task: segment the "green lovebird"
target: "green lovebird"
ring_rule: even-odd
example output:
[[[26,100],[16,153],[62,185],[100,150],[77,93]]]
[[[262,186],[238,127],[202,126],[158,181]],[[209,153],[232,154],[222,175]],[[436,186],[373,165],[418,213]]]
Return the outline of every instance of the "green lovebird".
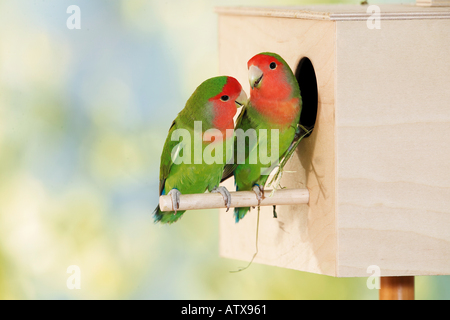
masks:
[[[174,212],[162,212],[158,205],[153,213],[155,222],[172,223],[178,220],[185,211],[178,211],[180,200],[180,194],[203,193],[207,190],[211,192],[220,192],[224,198],[225,204],[228,209],[231,202],[230,194],[226,188],[219,185],[227,159],[233,156],[234,123],[233,118],[237,112],[237,108],[247,103],[247,97],[238,81],[234,77],[218,76],[207,80],[200,84],[188,100],[184,108],[178,115],[171,125],[161,156],[159,187],[159,195],[171,195]]]
[[[291,150],[290,148],[298,137],[299,133],[299,121],[302,105],[302,101],[299,86],[293,72],[284,60],[278,54],[266,52],[252,57],[248,62],[250,89],[250,97],[248,103],[243,109],[237,120],[235,130],[235,163],[225,166],[222,181],[234,175],[236,188],[237,191],[254,191],[259,203],[264,197],[264,186],[272,170],[278,165],[280,161]],[[234,214],[236,222],[243,218],[249,210],[249,207],[234,208]],[[245,143],[246,136],[249,142]]]

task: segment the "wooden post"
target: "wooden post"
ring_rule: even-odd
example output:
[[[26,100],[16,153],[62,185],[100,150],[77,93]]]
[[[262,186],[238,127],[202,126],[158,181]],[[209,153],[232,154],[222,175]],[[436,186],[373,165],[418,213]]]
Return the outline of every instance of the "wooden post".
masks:
[[[392,276],[390,277],[381,277],[380,281],[379,300],[414,300],[414,276]]]

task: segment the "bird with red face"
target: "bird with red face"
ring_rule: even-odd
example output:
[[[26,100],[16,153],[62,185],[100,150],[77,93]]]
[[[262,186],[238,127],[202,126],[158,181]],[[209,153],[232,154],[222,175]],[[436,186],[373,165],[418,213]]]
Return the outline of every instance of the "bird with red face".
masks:
[[[259,203],[264,197],[264,186],[271,171],[278,165],[280,160],[284,157],[292,144],[298,132],[298,126],[302,105],[302,101],[298,83],[291,69],[282,57],[274,53],[265,52],[256,55],[248,61],[248,73],[250,85],[250,97],[247,105],[243,109],[237,120],[235,128],[235,163],[227,165],[224,170],[222,181],[234,175],[236,188],[237,191],[254,191]],[[250,208],[246,207],[234,208],[235,221],[237,222],[244,217]],[[265,148],[266,154],[264,158],[260,148]],[[239,139],[239,134],[245,132],[243,139]],[[257,135],[255,139],[250,138],[252,132]],[[267,159],[276,159],[268,164]],[[244,148],[245,153],[238,154]],[[249,143],[245,143],[247,136]]]
[[[171,195],[174,211],[163,213],[158,205],[154,212],[154,220],[159,223],[170,224],[178,220],[185,211],[179,210],[180,194],[186,194],[203,193],[207,190],[211,192],[220,192],[224,198],[225,204],[228,209],[232,200],[226,187],[219,186],[225,165],[232,151],[227,150],[228,146],[233,147],[233,141],[227,143],[227,139],[233,139],[234,135],[228,135],[226,131],[235,129],[233,118],[238,108],[246,104],[247,97],[240,84],[235,78],[227,76],[220,76],[206,80],[198,86],[172,124],[161,155],[159,186],[159,195]],[[213,150],[218,159],[205,158],[209,150]],[[195,138],[199,142],[200,157],[196,158]],[[200,124],[199,130],[196,130],[196,124]]]

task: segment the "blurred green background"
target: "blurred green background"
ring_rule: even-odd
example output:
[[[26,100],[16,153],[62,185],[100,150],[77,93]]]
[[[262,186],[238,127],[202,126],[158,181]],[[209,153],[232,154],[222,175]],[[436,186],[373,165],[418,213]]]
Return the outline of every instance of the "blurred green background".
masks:
[[[205,79],[218,75],[217,17],[212,8],[221,5],[280,5],[311,4],[311,1],[244,0],[240,1],[208,0],[124,0],[120,1],[0,0],[0,299],[378,299],[378,291],[366,288],[366,278],[341,279],[255,264],[242,273],[228,273],[242,266],[242,262],[220,258],[218,254],[218,212],[196,211],[188,212],[179,223],[169,226],[154,225],[151,214],[158,201],[159,158],[169,126],[195,88]],[[416,299],[450,299],[450,279],[443,277],[416,277]],[[81,30],[70,30],[66,27],[67,7],[74,4],[81,8]],[[68,289],[66,285],[69,265],[78,265],[81,271],[81,289]]]

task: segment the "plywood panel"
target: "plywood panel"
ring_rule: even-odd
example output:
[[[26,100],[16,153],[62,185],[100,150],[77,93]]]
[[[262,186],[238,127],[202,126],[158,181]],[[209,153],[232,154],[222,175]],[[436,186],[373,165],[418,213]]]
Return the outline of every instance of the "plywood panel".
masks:
[[[338,251],[337,276],[367,276],[368,265],[379,265],[382,275],[450,274],[450,176],[450,107],[450,50],[448,45],[450,37],[450,20],[390,21],[382,20],[380,29],[369,30],[364,22],[337,22],[336,132],[337,142],[337,207]]]
[[[286,173],[282,181],[282,187],[301,188],[307,187],[310,191],[311,200],[309,205],[291,206],[281,206],[277,208],[278,219],[272,219],[272,208],[265,208],[261,210],[259,238],[259,251],[255,262],[335,276],[336,241],[335,222],[335,186],[334,131],[334,98],[335,24],[330,21],[302,20],[260,17],[248,17],[229,15],[219,15],[219,26],[220,73],[236,77],[248,93],[247,61],[258,52],[271,51],[280,54],[294,70],[302,57],[306,56],[310,58],[315,69],[318,83],[319,99],[318,113],[316,128],[310,137],[302,142],[287,169],[296,173]],[[256,209],[247,215],[240,223],[235,223],[231,212],[220,211],[220,254],[225,257],[249,261],[255,251]],[[225,186],[233,189],[233,181],[228,181]]]
[[[446,7],[450,6],[450,1],[448,0],[416,0],[416,4],[419,6],[430,6],[439,7],[441,6]]]

